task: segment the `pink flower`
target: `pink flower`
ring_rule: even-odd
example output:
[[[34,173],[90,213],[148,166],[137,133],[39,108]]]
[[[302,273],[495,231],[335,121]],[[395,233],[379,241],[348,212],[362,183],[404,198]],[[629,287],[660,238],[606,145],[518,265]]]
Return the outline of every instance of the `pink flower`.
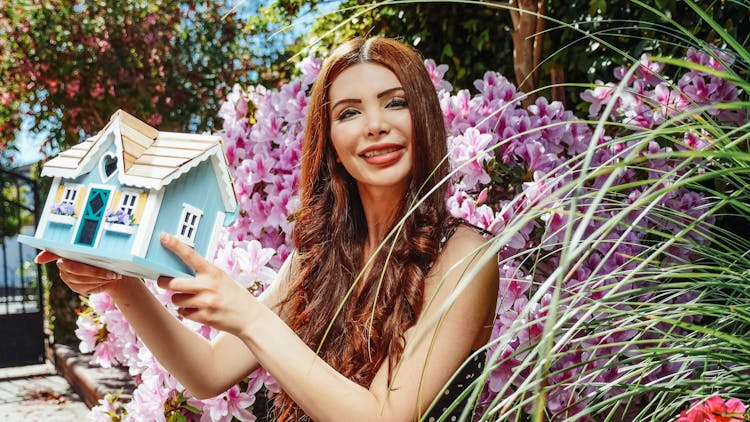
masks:
[[[542,243],[544,248],[548,250],[553,250],[561,246],[565,235],[565,228],[568,223],[568,216],[564,213],[558,210],[554,210],[541,216],[541,218],[546,224],[546,229],[543,236]]]
[[[268,284],[276,280],[277,273],[266,265],[276,252],[270,248],[263,248],[258,240],[252,240],[248,242],[242,242],[233,250],[233,254],[240,276],[237,281],[245,287],[249,287],[254,281],[259,281],[264,284]]]
[[[91,307],[97,314],[102,315],[105,313],[116,309],[111,297],[106,293],[96,293],[89,296],[88,300]]]
[[[483,166],[492,158],[488,150],[492,137],[490,134],[482,134],[476,128],[471,127],[464,132],[464,134],[454,137],[449,140],[450,145],[449,150],[449,159],[453,168],[456,168],[463,177],[461,182],[466,186],[473,187],[479,184],[485,184],[490,181],[490,177]]]
[[[474,86],[478,90],[482,97],[486,98],[488,102],[500,105],[513,102],[520,99],[523,95],[517,92],[516,86],[509,82],[508,79],[496,72],[489,71],[485,73],[482,80],[478,80],[474,82]]]
[[[720,396],[715,395],[702,402],[699,400],[694,402],[689,409],[681,412],[679,417],[674,422],[741,422],[745,420],[743,416],[747,408],[739,399],[731,398],[725,402]]]
[[[80,79],[75,79],[71,81],[65,86],[66,91],[66,95],[70,98],[72,98],[76,96],[80,90],[81,83]]]
[[[303,76],[303,82],[306,86],[312,84],[317,77],[321,68],[322,60],[316,57],[308,56],[300,62],[298,67],[300,71]]]
[[[11,104],[11,103],[14,99],[14,93],[4,92],[0,94],[0,104],[4,106],[7,106]]]
[[[658,62],[654,62],[650,61],[650,55],[647,53],[643,53],[640,59],[640,66],[636,72],[637,77],[641,78],[651,85],[655,85],[660,83],[661,79],[659,75],[663,71],[664,67],[664,63]]]
[[[439,65],[436,65],[435,61],[431,59],[424,60],[424,64],[427,70],[431,80],[436,90],[441,91],[451,91],[452,89],[451,84],[443,79],[444,75],[448,69],[448,65],[443,64]]]
[[[247,408],[255,402],[255,396],[242,392],[236,384],[226,392],[216,397],[204,400],[202,400],[203,407],[202,412],[201,422],[229,422],[236,418],[240,421],[253,422],[256,418]]]
[[[117,350],[113,348],[112,342],[107,341],[103,341],[98,344],[94,351],[92,363],[99,365],[104,368],[111,368],[113,365],[118,363],[115,357]]]
[[[720,71],[725,71],[727,66],[731,66],[734,62],[734,57],[730,54],[715,47],[711,47],[712,51],[710,53],[706,51],[699,51],[691,47],[688,50],[686,54],[688,60]]]
[[[90,422],[112,422],[114,415],[122,415],[124,410],[123,405],[118,399],[116,394],[108,392],[103,398],[99,400],[99,404],[92,408],[88,416]]]
[[[604,105],[610,100],[615,89],[615,85],[611,83],[604,84],[601,80],[595,80],[596,86],[593,90],[590,89],[586,90],[580,95],[583,100],[592,104],[589,107],[589,115],[594,117],[598,115],[602,106]]]
[[[498,291],[498,306],[500,310],[508,310],[512,308],[514,303],[526,293],[531,286],[531,276],[527,274],[521,269],[519,264],[515,262],[507,262],[501,264],[499,269],[500,279],[500,287]]]
[[[127,413],[126,421],[142,421],[146,420],[153,421],[166,421],[164,414],[164,406],[165,402],[168,397],[169,390],[155,383],[148,382],[144,382],[137,387],[133,393],[133,400],[125,405]]]
[[[691,149],[698,150],[704,150],[710,145],[710,141],[706,138],[707,134],[706,133],[698,134],[694,132],[686,132],[684,136],[683,141],[685,146]],[[679,144],[678,147],[682,147]]]
[[[147,120],[147,123],[152,126],[156,126],[160,125],[162,121],[162,117],[160,113],[155,112],[151,114]]]
[[[102,97],[104,92],[105,92],[105,88],[99,83],[97,82],[94,87],[90,89],[90,94],[94,99],[98,99]]]
[[[76,336],[82,341],[79,344],[79,350],[83,353],[88,353],[93,352],[98,341],[99,333],[102,325],[93,318],[80,315],[76,322],[78,327],[75,331]]]

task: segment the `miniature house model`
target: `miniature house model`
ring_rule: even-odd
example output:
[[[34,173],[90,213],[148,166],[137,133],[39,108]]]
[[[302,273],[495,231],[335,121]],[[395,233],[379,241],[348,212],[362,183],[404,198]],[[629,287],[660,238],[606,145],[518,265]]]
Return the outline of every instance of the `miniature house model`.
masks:
[[[43,165],[42,175],[54,178],[35,236],[26,236],[18,240],[40,249],[45,249],[60,256],[130,275],[155,279],[160,275],[182,276],[193,273],[180,259],[160,245],[159,236],[161,232],[170,233],[205,257],[212,258],[216,250],[221,227],[233,224],[239,208],[220,138],[216,136],[166,132],[160,132],[121,110],[114,114],[107,125],[95,136],[61,153]]]

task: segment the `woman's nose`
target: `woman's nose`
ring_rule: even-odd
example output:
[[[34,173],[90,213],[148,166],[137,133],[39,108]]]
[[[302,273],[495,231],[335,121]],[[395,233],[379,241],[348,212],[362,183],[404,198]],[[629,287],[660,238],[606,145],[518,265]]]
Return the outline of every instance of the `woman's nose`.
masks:
[[[373,137],[388,133],[389,129],[389,125],[383,115],[379,112],[370,112],[367,116],[367,124],[366,128],[367,136]]]

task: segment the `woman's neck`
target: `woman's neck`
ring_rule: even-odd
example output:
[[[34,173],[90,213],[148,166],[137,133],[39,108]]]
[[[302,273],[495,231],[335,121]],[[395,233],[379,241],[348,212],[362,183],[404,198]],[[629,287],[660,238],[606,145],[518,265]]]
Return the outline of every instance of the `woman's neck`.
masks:
[[[398,209],[402,206],[402,202],[406,191],[405,187],[399,190],[387,187],[364,187],[360,185],[359,190],[360,198],[365,216],[368,232],[364,247],[365,257],[369,257],[377,248],[386,236],[392,227]]]

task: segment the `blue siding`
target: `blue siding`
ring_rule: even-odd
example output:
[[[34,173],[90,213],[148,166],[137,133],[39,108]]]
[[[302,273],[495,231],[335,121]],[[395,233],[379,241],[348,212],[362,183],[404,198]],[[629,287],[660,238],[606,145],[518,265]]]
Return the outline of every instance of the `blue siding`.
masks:
[[[76,216],[76,222],[72,225],[49,221],[44,234],[44,238],[53,241],[65,243],[73,243],[75,233],[81,213]],[[93,183],[101,183],[98,171],[98,162],[91,172],[82,175],[74,179],[61,179],[60,185],[73,183],[83,185],[87,190],[83,193],[84,201],[89,191],[88,184]],[[57,192],[51,192],[49,194],[54,196]],[[114,144],[110,147],[114,150]]]
[[[122,186],[119,182],[117,172],[106,184],[102,181],[99,170],[100,162],[97,162],[91,171],[74,179],[63,179],[60,184],[69,183],[73,183],[83,185],[86,189],[83,199],[85,201],[90,191],[90,184],[106,185],[113,188],[107,208],[112,208],[118,205],[112,202],[115,192],[121,190]],[[103,253],[111,252],[124,253],[129,253],[132,247],[135,231],[131,234],[126,234],[108,231],[101,227],[102,233],[97,249],[103,250]],[[74,231],[77,227],[78,219],[73,226],[54,222],[50,222],[46,228],[44,238],[50,240],[58,242],[73,243]],[[116,148],[113,141],[106,151],[116,154]],[[50,194],[54,195],[56,193],[52,192]],[[80,214],[76,216],[80,219]]]
[[[76,225],[71,225],[49,221],[45,230],[44,234],[44,238],[57,242],[66,243],[72,243],[74,232]]]
[[[212,232],[217,211],[224,210],[218,184],[209,159],[165,187],[161,206],[149,247],[145,258],[150,261],[158,262],[164,265],[174,266],[187,273],[194,273],[169,251],[160,246],[159,236],[162,231],[173,235],[177,232],[184,202],[201,210],[203,214],[200,220],[195,240],[195,250],[202,256],[206,254]]]
[[[159,240],[160,233],[165,232],[175,235],[179,227],[179,220],[185,203],[202,211],[195,238],[195,250],[202,256],[206,254],[211,237],[217,212],[223,212],[223,204],[220,192],[220,188],[209,159],[165,187],[160,209],[156,210],[158,214],[147,252],[143,260],[130,255],[138,227],[129,234],[109,231],[102,227],[97,249],[72,245],[77,224],[71,225],[49,222],[40,247],[47,248],[55,247],[59,250],[74,250],[79,254],[88,254],[92,256],[113,257],[123,261],[139,262],[139,265],[153,269],[164,274],[169,272],[165,269],[173,268],[182,273],[193,274],[192,270],[170,252],[161,246]],[[113,188],[107,208],[112,208],[118,204],[113,203],[116,191],[123,189],[116,175],[106,182],[101,181],[99,169],[100,163],[98,161],[91,171],[73,180],[62,180],[61,183],[75,183],[87,187],[82,200],[88,197],[91,184],[104,185]],[[108,148],[109,152],[116,153],[114,142]]]

